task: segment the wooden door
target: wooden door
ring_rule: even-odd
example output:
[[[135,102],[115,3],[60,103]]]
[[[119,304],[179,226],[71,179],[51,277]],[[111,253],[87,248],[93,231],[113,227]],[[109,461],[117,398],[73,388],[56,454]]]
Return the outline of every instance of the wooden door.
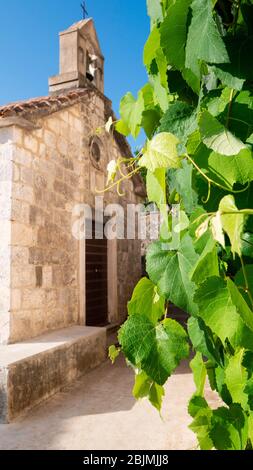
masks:
[[[95,225],[93,222],[92,232],[93,238],[89,240],[86,240],[86,326],[105,326],[108,322],[108,292],[107,269],[107,239],[95,239]]]

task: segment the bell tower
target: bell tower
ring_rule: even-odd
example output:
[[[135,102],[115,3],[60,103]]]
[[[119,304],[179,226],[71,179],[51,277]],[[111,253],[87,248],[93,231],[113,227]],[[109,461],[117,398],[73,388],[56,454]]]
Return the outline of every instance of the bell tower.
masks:
[[[56,94],[68,90],[78,88],[84,88],[91,82],[100,92],[104,93],[104,58],[102,54],[94,24],[91,18],[85,19],[76,23],[66,30],[59,34],[60,40],[60,74],[49,78],[49,90],[50,94]]]

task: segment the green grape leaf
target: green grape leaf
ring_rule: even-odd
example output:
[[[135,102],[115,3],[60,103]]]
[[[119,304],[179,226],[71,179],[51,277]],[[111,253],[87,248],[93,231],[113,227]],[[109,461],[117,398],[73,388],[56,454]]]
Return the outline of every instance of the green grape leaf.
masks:
[[[190,214],[194,211],[198,204],[198,197],[197,193],[193,187],[193,166],[183,159],[182,164],[182,168],[175,170],[169,170],[167,173],[168,177],[167,178],[169,187],[170,195],[175,191],[179,194],[181,198],[181,202],[187,214]]]
[[[194,283],[190,281],[189,274],[194,264],[196,263],[198,256],[194,250],[193,242],[189,235],[185,235],[181,241],[178,251],[171,251],[167,249],[167,243],[157,242],[153,243],[149,248],[147,255],[147,271],[152,281],[157,284],[160,292],[168,299],[177,306],[190,313],[196,313],[196,306],[193,301],[193,295],[196,287]]]
[[[208,378],[209,384],[212,390],[215,391],[217,390],[216,376],[215,373],[216,365],[215,365],[212,363],[207,363],[206,367],[207,371]]]
[[[148,109],[143,112],[142,117],[142,126],[145,132],[148,139],[151,139],[153,136],[160,123],[160,121],[161,115],[159,110],[157,109]]]
[[[216,181],[224,185],[232,188],[236,182],[243,184],[243,185],[253,180],[253,160],[252,153],[249,148],[241,151],[236,155],[226,157],[215,152],[211,152],[208,159],[208,163],[207,167],[209,171],[209,176]]]
[[[212,1],[194,0],[191,6],[192,12],[192,20],[189,29],[186,47],[186,67],[190,69],[195,75],[199,75],[199,61],[204,61],[213,64],[229,62],[229,58],[223,41],[220,35],[212,14]]]
[[[199,227],[208,216],[204,208],[203,207],[198,205],[191,214],[190,219],[190,224],[189,233],[192,238],[196,238],[196,232]],[[199,240],[203,240],[201,236],[201,238],[195,242],[195,249],[199,255],[200,254],[201,254],[204,248],[205,244],[200,243],[200,249],[199,246]]]
[[[194,395],[190,401],[189,403],[188,410],[189,413],[192,418],[195,418],[198,414],[198,413],[204,409],[208,409],[208,404],[205,399],[201,396]]]
[[[211,230],[214,240],[217,241],[225,250],[225,238],[222,225],[221,215],[219,211],[218,211],[214,217],[212,217],[211,222]]]
[[[248,377],[247,370],[242,364],[244,356],[244,350],[242,349],[229,358],[228,363],[225,370],[225,382],[232,398],[235,403],[239,403],[243,408],[247,408],[248,397],[244,390],[245,389]]]
[[[215,66],[214,71],[217,77],[221,80],[223,84],[229,87],[240,91],[243,85],[246,80],[253,80],[253,75],[252,68],[250,64],[249,58],[253,52],[253,39],[241,32],[234,35],[230,33],[224,38],[225,45],[230,59],[228,63],[219,64]]]
[[[211,68],[209,69],[214,72],[215,76],[226,86],[232,89],[239,90],[241,90],[246,80],[242,78],[238,78],[235,74],[235,73],[231,67],[230,69],[230,64],[225,64],[220,67],[218,65],[209,67]]]
[[[197,317],[190,317],[187,324],[189,337],[195,350],[199,352],[207,358],[215,362],[219,363],[220,361],[219,355],[218,351],[216,351],[212,333],[207,327],[201,318]]]
[[[153,172],[147,171],[146,184],[147,188],[147,192],[149,201],[157,204],[158,208],[162,208],[161,207],[166,205],[166,189],[165,172],[166,172],[164,168],[159,168]]]
[[[187,68],[185,68],[182,73],[182,76],[185,81],[196,95],[199,95],[201,87],[200,80],[198,75],[193,73],[193,71]],[[190,91],[188,88],[187,93],[190,93]]]
[[[144,315],[131,315],[121,329],[119,335],[119,340],[123,351],[128,360],[135,366],[142,369],[149,377],[159,385],[163,385],[171,375],[179,364],[181,360],[187,358],[189,353],[189,346],[187,340],[187,335],[183,328],[174,320],[167,319],[155,327],[153,323]]]
[[[241,238],[242,240],[242,254],[243,256],[253,258],[253,233],[248,232],[244,232]]]
[[[165,309],[165,301],[164,297],[158,294],[157,289],[153,282],[146,278],[142,278],[138,283],[134,290],[132,297],[128,305],[128,311],[129,315],[137,314],[146,315],[152,323],[156,324],[159,319],[164,315]]]
[[[198,129],[193,132],[193,133],[189,135],[187,143],[187,151],[189,155],[190,155],[194,156],[201,146],[203,146],[201,139],[200,133]]]
[[[161,46],[163,47],[167,59],[169,64],[175,66],[179,70],[183,70],[185,66],[185,45],[187,37],[187,26],[189,10],[189,7],[192,1],[193,0],[181,0],[173,3],[169,6],[166,17],[160,28],[161,36]]]
[[[121,134],[125,136],[128,136],[131,132],[129,128],[125,122],[121,119],[116,123],[115,127],[116,131]]]
[[[217,277],[206,279],[197,291],[195,295],[195,301],[199,306],[199,315],[205,323],[221,340],[224,344],[227,338],[231,338],[235,335],[238,323],[238,317],[235,306],[233,304],[229,295],[226,283]]]
[[[139,165],[145,167],[152,172],[159,168],[180,168],[180,160],[178,155],[177,146],[179,142],[177,138],[173,135],[169,133],[161,133],[154,136],[152,140],[147,143],[146,149],[143,154],[139,161]]]
[[[223,198],[220,203],[219,207],[219,211],[221,215],[221,219],[223,229],[227,234],[230,240],[232,252],[235,256],[236,252],[240,257],[241,253],[241,247],[242,243],[241,240],[241,236],[243,231],[245,220],[245,216],[239,213],[237,214],[238,210],[235,204],[235,200],[232,195],[228,195]],[[221,214],[228,213],[226,216]]]
[[[199,127],[201,136],[205,145],[209,148],[218,153],[222,155],[229,156],[233,156],[238,154],[242,150],[247,149],[246,145],[238,139],[229,131],[214,117],[207,111],[202,111],[199,121]]]
[[[155,105],[159,106],[163,112],[166,112],[168,107],[169,103],[168,91],[162,86],[160,73],[156,74],[158,75],[151,75],[150,78],[150,83],[152,84],[154,91],[154,97]]]
[[[237,287],[230,278],[227,281],[229,291],[233,302],[236,307],[239,314],[244,322],[251,331],[253,331],[253,313],[252,311],[249,307],[243,296],[241,294]]]
[[[165,392],[163,387],[157,384],[149,378],[145,372],[142,371],[135,375],[135,384],[133,390],[133,395],[137,400],[139,399],[148,398],[151,403],[159,412],[161,411],[162,403]]]
[[[154,407],[160,412],[161,412],[162,404],[165,393],[164,389],[165,388],[160,385],[154,382],[153,382],[151,386],[148,398],[153,407]]]
[[[209,231],[209,238],[205,246],[205,247],[197,261],[190,274],[191,280],[196,284],[201,284],[206,278],[214,276],[219,276],[219,268],[217,250],[216,244]]]
[[[246,289],[246,284],[244,274],[242,269],[240,269],[237,273],[234,280],[235,280],[235,284],[240,288],[240,292],[244,299],[248,304],[251,308],[251,304],[248,293],[243,289]],[[245,271],[247,278],[249,291],[253,299],[253,265],[246,265],[245,267]]]
[[[130,92],[125,95],[122,99],[120,105],[120,112],[121,118],[124,123],[129,129],[133,137],[137,138],[140,132],[142,119],[142,114],[144,110],[144,99],[141,90],[138,94],[137,101],[134,97]],[[116,128],[119,130],[119,127]]]
[[[158,22],[163,20],[163,15],[162,8],[160,0],[147,0],[147,4],[148,14],[150,16],[151,20],[151,22],[153,25],[157,23]]]
[[[144,102],[145,110],[154,109],[155,107],[155,102],[154,89],[151,83],[147,83],[142,87],[141,91],[143,98]]]
[[[141,371],[135,375],[135,383],[132,391],[133,395],[136,399],[141,399],[147,397],[149,394],[150,389],[152,381],[147,375],[145,372]]]
[[[215,378],[217,389],[218,392],[224,402],[225,403],[229,406],[231,405],[232,401],[231,395],[230,394],[225,383],[225,370],[223,365],[221,366],[217,366],[215,369]]]
[[[109,352],[108,354],[110,359],[112,363],[113,364],[114,364],[119,355],[121,351],[121,349],[116,347],[115,345],[111,345],[109,348]]]
[[[247,149],[243,150],[236,155],[230,156],[225,156],[212,151],[199,141],[198,137],[198,133],[195,133],[189,138],[187,147],[189,155],[192,155],[195,162],[209,177],[218,183],[232,189],[235,182],[244,184],[253,180],[253,159],[251,150]]]
[[[207,407],[205,402],[203,402],[203,406],[196,415],[193,421],[189,427],[197,436],[199,444],[201,450],[212,450],[214,446],[212,440],[210,436],[211,426],[212,410],[208,407]]]
[[[193,373],[195,385],[196,385],[196,395],[203,397],[206,380],[207,373],[204,361],[203,360],[201,352],[197,352],[193,360],[191,361],[190,366]]]
[[[156,52],[156,56],[155,58],[159,74],[161,84],[166,91],[169,92],[168,83],[167,73],[168,67],[167,61],[163,51],[162,48],[159,48]]]
[[[205,323],[211,330],[215,334],[219,337],[224,345],[227,338],[233,345],[242,338],[237,337],[239,330],[239,326],[242,326],[242,321],[238,315],[236,307],[233,303],[229,290],[225,281],[217,277],[208,278],[200,287],[195,294],[194,300],[199,305],[199,311],[198,315],[202,318]]]
[[[253,412],[251,411],[248,418],[248,436],[251,442],[252,447],[253,445]]]
[[[181,143],[186,144],[187,137],[195,131],[197,127],[197,123],[196,114],[194,111],[193,107],[186,103],[178,101],[176,103],[170,104],[160,123],[159,132],[169,132],[175,135],[179,139]]]
[[[231,132],[237,137],[244,142],[248,141],[249,138],[253,131],[253,98],[251,90],[244,90],[239,93],[234,93],[232,101],[227,103],[225,108],[220,110],[221,114],[219,116],[220,121],[226,126],[226,123]],[[223,93],[224,97],[231,99],[231,90],[225,89]]]
[[[158,49],[160,48],[160,32],[158,28],[154,27],[144,47],[143,61],[145,66],[149,69],[150,66],[153,60],[155,59],[157,50]]]
[[[217,409],[213,411],[211,422],[212,427],[210,432],[210,436],[216,449],[219,450],[244,450],[247,444],[248,426],[247,419],[246,415],[239,404],[233,404],[228,408],[222,407]]]

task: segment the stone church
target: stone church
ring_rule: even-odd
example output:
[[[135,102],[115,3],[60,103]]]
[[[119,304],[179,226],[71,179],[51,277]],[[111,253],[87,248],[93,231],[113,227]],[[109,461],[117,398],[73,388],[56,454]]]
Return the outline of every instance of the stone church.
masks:
[[[131,150],[126,140],[116,132],[98,134],[96,130],[104,126],[110,117],[115,119],[110,100],[104,96],[104,60],[92,19],[78,22],[60,34],[60,74],[49,79],[49,96],[0,107],[0,373],[0,420],[7,423],[52,395],[106,358],[107,351],[106,338],[108,329],[118,325],[125,319],[127,302],[131,296],[132,290],[141,275],[141,246],[138,240],[77,239],[72,235],[73,217],[73,207],[84,203],[94,207],[97,188],[103,189],[106,184],[108,162],[121,156],[131,157]],[[125,208],[127,204],[139,204],[144,195],[141,179],[137,175],[123,184],[124,196],[120,197],[115,189],[105,193],[104,204],[119,204]]]

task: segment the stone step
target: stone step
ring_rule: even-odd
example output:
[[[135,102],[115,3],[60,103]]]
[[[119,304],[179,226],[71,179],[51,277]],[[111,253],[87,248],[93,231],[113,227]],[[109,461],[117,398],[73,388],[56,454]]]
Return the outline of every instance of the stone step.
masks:
[[[106,359],[106,329],[102,328],[75,326],[41,336],[35,339],[12,345],[0,346],[0,422],[9,423],[32,408],[53,395],[88,371],[97,366]]]

